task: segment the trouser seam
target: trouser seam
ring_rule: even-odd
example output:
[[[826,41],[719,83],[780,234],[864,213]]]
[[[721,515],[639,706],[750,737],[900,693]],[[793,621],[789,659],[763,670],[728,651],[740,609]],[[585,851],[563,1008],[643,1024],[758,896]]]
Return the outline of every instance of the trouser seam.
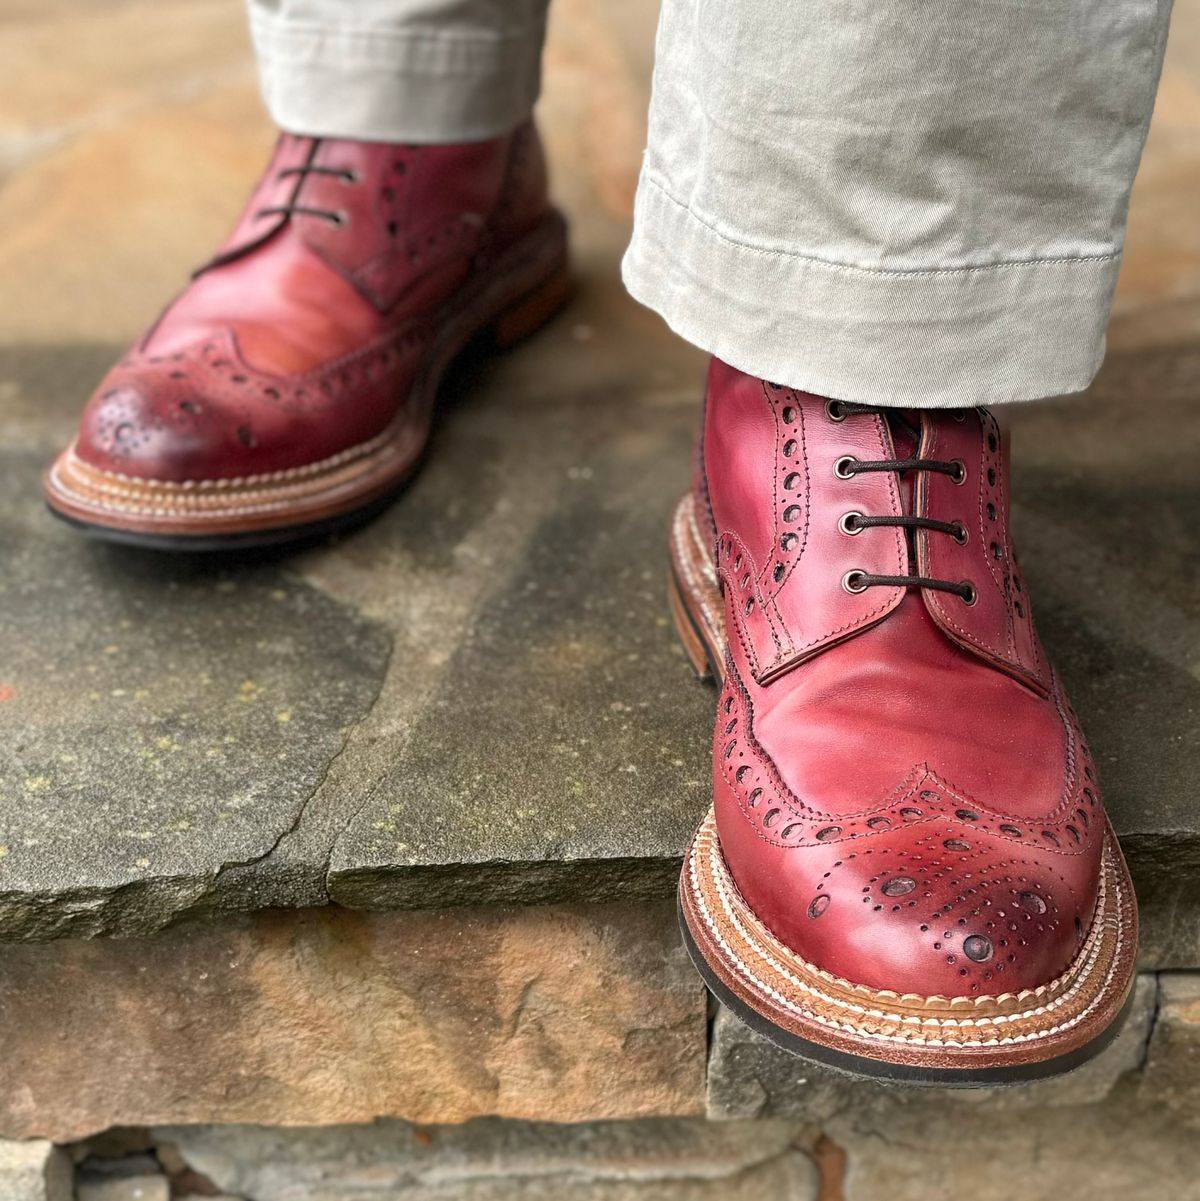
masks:
[[[718,239],[739,250],[770,257],[806,263],[820,268],[852,274],[899,279],[908,278],[916,279],[947,276],[964,276],[995,271],[1079,264],[1088,265],[1115,262],[1121,258],[1121,251],[1090,255],[1047,256],[941,268],[886,269],[843,263],[807,253],[757,245],[733,237],[696,212],[690,205],[674,196],[663,182],[646,172],[643,176],[643,182],[653,188],[666,200]]]

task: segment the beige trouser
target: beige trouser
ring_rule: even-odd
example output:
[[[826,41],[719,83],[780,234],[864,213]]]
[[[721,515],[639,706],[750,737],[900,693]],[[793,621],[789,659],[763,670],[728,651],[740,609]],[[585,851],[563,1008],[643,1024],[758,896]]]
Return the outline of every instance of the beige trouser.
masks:
[[[1097,371],[1122,247],[1129,195],[1151,114],[1169,18],[1168,0],[663,0],[646,152],[623,274],[629,290],[685,338],[746,371],[823,395],[874,403],[937,407],[1015,401],[1081,390]],[[297,132],[377,140],[448,141],[489,137],[524,120],[537,97],[546,0],[249,0],[265,101],[279,125]]]

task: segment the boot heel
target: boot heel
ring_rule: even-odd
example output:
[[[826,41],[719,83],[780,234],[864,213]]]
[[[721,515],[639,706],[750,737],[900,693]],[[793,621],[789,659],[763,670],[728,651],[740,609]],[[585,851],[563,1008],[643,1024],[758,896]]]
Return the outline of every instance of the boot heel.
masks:
[[[708,682],[716,679],[707,646],[697,629],[689,613],[673,569],[668,573],[668,597],[671,614],[676,631],[690,665],[699,680]]]
[[[562,309],[571,298],[574,290],[567,264],[563,260],[548,277],[514,302],[494,320],[489,330],[491,340],[498,349],[506,349],[532,335]]]
[[[693,495],[689,492],[678,502],[672,522],[669,553],[668,597],[672,619],[686,655],[696,675],[703,681],[720,682],[724,676],[725,645],[723,623],[723,604],[710,559],[696,526]]]

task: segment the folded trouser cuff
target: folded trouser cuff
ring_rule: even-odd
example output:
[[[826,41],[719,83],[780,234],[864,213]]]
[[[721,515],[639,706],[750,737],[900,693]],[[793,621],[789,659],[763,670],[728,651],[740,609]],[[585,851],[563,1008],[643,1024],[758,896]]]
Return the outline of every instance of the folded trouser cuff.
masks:
[[[504,133],[527,119],[538,96],[544,26],[540,23],[498,30],[440,29],[433,25],[391,30],[341,25],[301,24],[255,8],[251,10],[251,27],[263,96],[273,120],[284,130],[308,135],[377,141],[442,142],[481,140]]]
[[[637,195],[634,233],[622,265],[625,284],[634,297],[659,313],[678,334],[742,371],[815,394],[865,403],[914,407],[958,407],[1034,399],[1084,390],[1095,375],[1104,354],[1104,331],[1120,261],[1119,253],[1092,257],[1048,257],[971,266],[900,271],[865,268],[741,242],[723,233],[669,194],[660,182],[643,171]]]

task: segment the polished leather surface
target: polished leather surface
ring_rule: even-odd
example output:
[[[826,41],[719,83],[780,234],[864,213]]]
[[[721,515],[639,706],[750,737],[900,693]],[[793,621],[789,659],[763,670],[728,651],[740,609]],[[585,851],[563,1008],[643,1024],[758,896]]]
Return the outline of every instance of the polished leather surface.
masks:
[[[703,432],[704,472],[730,651],[714,739],[714,795],[721,847],[740,891],[771,931],[811,963],[856,984],[924,995],[975,996],[1037,987],[1068,967],[1087,930],[1095,902],[1105,824],[1091,758],[1069,705],[1037,639],[1008,531],[1007,451],[993,417],[984,410],[907,413],[919,430],[919,446],[876,412],[832,414],[824,400],[765,383],[713,362]],[[873,586],[855,594],[842,587],[847,572],[909,573],[905,533],[892,525],[844,533],[838,522],[849,512],[881,517],[911,513],[963,525],[965,541],[933,529],[914,536],[921,573],[975,586],[975,604],[953,593],[913,587]],[[842,456],[883,460],[913,454],[963,463],[962,481],[926,470],[837,477],[834,466]],[[898,452],[892,431],[906,438]]]
[[[532,124],[485,142],[440,146],[409,146],[281,135],[267,169],[233,231],[220,250],[104,379],[84,411],[75,453],[91,466],[136,477],[173,481],[202,481],[284,471],[328,458],[377,435],[396,419],[424,362],[444,308],[488,271],[489,262],[533,228],[547,213],[546,171],[541,146]],[[313,211],[274,212],[283,206]]]

